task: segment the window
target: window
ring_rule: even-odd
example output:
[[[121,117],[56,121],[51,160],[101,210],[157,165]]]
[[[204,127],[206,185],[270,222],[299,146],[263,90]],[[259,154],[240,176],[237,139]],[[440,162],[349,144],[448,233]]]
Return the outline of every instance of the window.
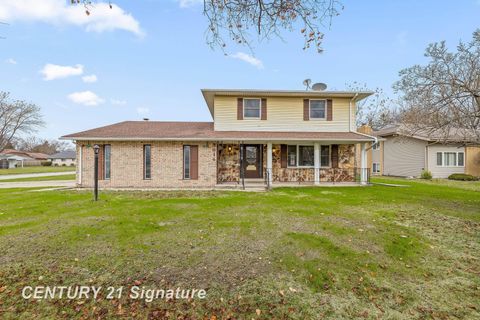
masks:
[[[326,119],[326,100],[310,100],[310,119]]]
[[[245,99],[243,100],[244,106],[243,107],[244,114],[244,118],[260,118],[261,100],[262,99]]]
[[[372,172],[375,173],[380,173],[380,164],[378,163],[373,163],[372,166]]]
[[[380,148],[380,144],[378,141],[376,144],[375,142],[372,146],[372,150],[379,150]]]
[[[111,177],[111,145],[104,145],[104,178],[106,179],[110,179]]]
[[[456,155],[458,156],[457,165],[460,166],[464,166],[464,153],[462,152],[460,152]]]
[[[441,152],[437,152],[437,166],[443,166],[443,153]]]
[[[312,146],[299,146],[298,166],[306,167],[313,166],[314,166],[314,147]]]
[[[314,167],[314,146],[298,145],[288,145],[287,152],[287,162],[288,167]],[[320,167],[326,167],[330,166],[330,145],[322,145],[320,148]]]
[[[321,147],[320,158],[320,163],[321,167],[326,167],[330,166],[330,146],[326,145],[322,145]]]
[[[144,179],[151,179],[151,145],[144,145]]]
[[[184,146],[184,154],[183,158],[184,164],[184,179],[190,179],[190,160],[191,156],[190,151],[190,146]]]
[[[437,166],[452,167],[463,167],[464,165],[464,152],[437,152],[436,154]]]

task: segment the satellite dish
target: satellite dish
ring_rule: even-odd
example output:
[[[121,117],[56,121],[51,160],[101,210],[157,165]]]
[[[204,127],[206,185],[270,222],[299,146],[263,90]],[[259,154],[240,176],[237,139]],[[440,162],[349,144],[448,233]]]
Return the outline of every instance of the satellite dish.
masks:
[[[306,79],[303,81],[303,85],[306,86],[306,90],[309,90],[310,89],[311,81],[312,83],[311,79]]]
[[[326,90],[327,86],[325,83],[316,83],[312,86],[312,90],[317,91],[322,91]]]

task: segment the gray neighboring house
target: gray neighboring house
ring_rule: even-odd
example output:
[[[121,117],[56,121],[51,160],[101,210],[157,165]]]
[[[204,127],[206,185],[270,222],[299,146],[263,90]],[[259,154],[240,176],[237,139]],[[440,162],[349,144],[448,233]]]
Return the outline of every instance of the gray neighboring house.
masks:
[[[389,175],[393,176],[420,177],[422,170],[429,170],[434,178],[445,178],[454,173],[466,173],[478,176],[480,168],[480,148],[474,145],[460,137],[451,136],[453,137],[445,142],[432,136],[422,135],[421,133],[413,134],[407,134],[401,127],[397,125],[377,131],[373,131],[372,135],[376,136],[379,141],[379,145],[371,150],[372,167],[377,166],[378,170],[377,174]]]
[[[76,164],[76,151],[63,151],[49,156],[49,160],[51,160],[52,164],[52,166],[75,166]]]

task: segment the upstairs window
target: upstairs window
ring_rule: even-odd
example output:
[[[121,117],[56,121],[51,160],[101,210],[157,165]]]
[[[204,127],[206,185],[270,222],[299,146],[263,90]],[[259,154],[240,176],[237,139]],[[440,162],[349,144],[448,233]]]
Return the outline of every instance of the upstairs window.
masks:
[[[243,99],[244,106],[243,104],[244,118],[246,119],[250,118],[251,119],[258,119],[260,118],[261,110],[261,99],[244,98],[246,99]]]
[[[310,100],[310,108],[309,113],[310,119],[326,119],[326,100]]]

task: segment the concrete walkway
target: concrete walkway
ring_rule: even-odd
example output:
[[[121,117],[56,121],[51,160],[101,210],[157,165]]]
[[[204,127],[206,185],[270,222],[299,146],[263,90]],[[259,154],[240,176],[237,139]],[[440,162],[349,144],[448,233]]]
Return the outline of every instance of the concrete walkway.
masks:
[[[75,171],[68,171],[64,172],[59,172],[39,173],[19,174],[14,174],[8,175],[10,174],[4,175],[0,175],[0,181],[2,180],[6,180],[24,178],[44,177],[55,176],[68,175],[75,174]]]
[[[74,187],[75,185],[75,181],[73,180],[61,180],[57,181],[36,181],[14,182],[7,182],[1,183],[0,181],[0,189],[19,188],[24,188],[47,187]]]

